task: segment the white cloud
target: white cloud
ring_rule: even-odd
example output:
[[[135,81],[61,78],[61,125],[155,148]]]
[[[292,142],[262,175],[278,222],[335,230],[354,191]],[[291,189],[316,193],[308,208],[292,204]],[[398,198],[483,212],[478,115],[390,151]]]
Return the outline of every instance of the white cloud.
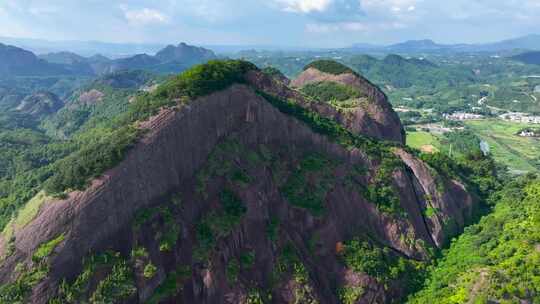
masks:
[[[285,11],[292,12],[306,13],[319,12],[323,12],[330,7],[330,5],[335,1],[331,0],[274,0],[279,4],[280,4]]]
[[[405,24],[398,22],[379,22],[367,21],[365,22],[349,22],[327,23],[311,23],[307,24],[305,29],[307,33],[320,34],[338,33],[349,32],[358,32],[371,33],[384,31],[389,30],[394,30],[406,28]]]
[[[124,17],[130,24],[135,25],[161,24],[168,22],[169,18],[168,16],[155,9],[146,8],[134,10],[127,9],[126,7],[121,7],[124,12]]]

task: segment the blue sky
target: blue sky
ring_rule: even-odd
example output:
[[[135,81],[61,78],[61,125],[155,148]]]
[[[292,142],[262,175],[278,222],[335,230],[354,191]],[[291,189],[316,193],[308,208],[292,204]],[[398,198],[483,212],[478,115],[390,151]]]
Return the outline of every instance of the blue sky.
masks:
[[[104,0],[0,0],[0,36],[35,38],[54,40],[95,40],[111,42],[175,43],[181,41],[197,44],[256,44],[286,46],[332,47],[345,46],[355,43],[390,43],[412,39],[430,38],[443,43],[468,42],[489,42],[532,33],[540,33],[540,0],[218,0],[138,0],[126,1]]]

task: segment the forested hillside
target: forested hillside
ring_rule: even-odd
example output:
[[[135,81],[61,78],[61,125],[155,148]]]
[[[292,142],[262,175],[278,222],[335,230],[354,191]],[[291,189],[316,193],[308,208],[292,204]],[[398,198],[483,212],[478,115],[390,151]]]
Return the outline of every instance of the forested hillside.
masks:
[[[425,288],[409,298],[409,303],[439,303],[443,304],[464,303],[538,303],[540,298],[540,180],[535,175],[529,175],[510,182],[501,190],[491,195],[490,203],[494,210],[490,214],[482,218],[480,222],[465,229],[464,233],[453,241],[449,249],[444,251],[441,259],[433,266],[429,268]]]

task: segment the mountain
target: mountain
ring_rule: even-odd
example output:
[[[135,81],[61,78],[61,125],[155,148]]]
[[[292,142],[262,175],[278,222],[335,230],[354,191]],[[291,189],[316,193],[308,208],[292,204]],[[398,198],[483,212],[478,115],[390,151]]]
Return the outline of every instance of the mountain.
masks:
[[[101,55],[95,55],[91,57],[84,57],[71,52],[61,52],[44,54],[37,57],[31,52],[19,48],[0,45],[0,69],[6,77],[19,76],[43,76],[58,75],[93,76],[125,70],[143,70],[160,74],[169,74],[178,73],[196,64],[203,63],[209,60],[217,58],[213,52],[207,49],[188,45],[181,42],[178,46],[168,46],[160,51],[154,56],[146,54],[139,54],[132,56],[113,60]]]
[[[334,99],[343,102],[335,106],[345,105],[346,111],[334,111],[332,118],[355,132],[365,134],[383,140],[390,140],[405,144],[404,131],[397,115],[392,109],[385,94],[366,79],[348,68],[334,61],[320,60],[307,65],[304,72],[291,82],[292,87],[300,88],[307,95],[324,102],[329,102]],[[336,95],[332,96],[325,96],[322,100],[317,96],[322,93],[328,95],[330,91],[340,92],[348,87],[356,90],[359,94],[350,93],[341,98]],[[320,88],[311,93],[306,87],[314,85]]]
[[[126,58],[120,59],[115,60],[110,62],[107,68],[103,73],[110,73],[123,70],[138,70],[138,69],[142,70],[156,65],[161,64],[161,61],[153,56],[145,54],[139,54],[134,56]]]
[[[47,61],[40,59],[31,52],[17,47],[6,45],[0,43],[0,74],[0,78],[11,76],[34,76],[67,75],[71,74],[70,70],[65,69],[62,65],[49,63]]]
[[[87,58],[83,57],[71,52],[59,52],[57,53],[51,53],[40,55],[39,54],[39,58],[44,60],[50,63],[55,64],[63,65],[63,67],[71,71],[72,74],[79,75],[94,75],[96,72],[91,64],[90,65],[91,61]]]
[[[428,52],[435,51],[447,48],[449,46],[437,44],[431,40],[411,40],[401,43],[395,44],[385,47],[386,50],[392,52],[401,52],[405,53],[414,52]]]
[[[519,61],[523,63],[530,64],[540,65],[540,51],[535,51],[537,52],[527,52],[511,57],[514,60]]]
[[[171,74],[181,72],[196,64],[204,63],[209,60],[217,58],[213,52],[207,49],[188,45],[184,43],[180,43],[177,47],[170,45],[161,50],[154,56],[143,54],[136,55],[132,57],[125,58],[112,61],[104,72],[112,72],[129,69],[131,70],[138,69],[160,74]]]
[[[10,44],[19,46],[39,54],[55,53],[67,50],[82,56],[92,56],[96,54],[102,54],[114,58],[124,57],[139,53],[143,53],[154,54],[165,46],[162,44],[124,43],[112,43],[96,41],[52,41],[41,39],[31,39],[7,37],[0,37],[0,41]]]
[[[215,54],[210,50],[200,47],[190,46],[185,43],[181,43],[177,46],[169,45],[163,49],[156,53],[155,57],[162,62],[168,62],[172,61],[181,62],[189,64],[196,64],[217,58]]]
[[[60,64],[71,65],[86,62],[87,59],[74,53],[70,52],[59,52],[55,53],[50,53],[37,56],[41,59],[42,59],[51,63]]]
[[[138,70],[131,71],[121,71],[107,74],[100,76],[91,83],[83,86],[71,94],[66,100],[66,105],[54,115],[47,117],[42,123],[42,125],[48,135],[55,138],[65,139],[69,138],[80,129],[89,128],[98,122],[110,120],[127,108],[130,102],[136,95],[142,91],[150,91],[155,83],[155,77],[149,73]]]
[[[400,43],[384,46],[379,46],[367,44],[354,44],[351,48],[352,50],[368,52],[397,53],[447,53],[470,52],[494,52],[509,51],[521,49],[530,50],[540,50],[540,35],[529,35],[491,43],[477,44],[439,44],[430,39],[420,40],[411,40]]]
[[[389,303],[401,302],[421,279],[417,272],[471,220],[494,174],[487,158],[479,155],[470,163],[483,169],[470,168],[465,160],[458,165],[442,155],[422,155],[403,146],[403,128],[381,90],[343,65],[332,62],[315,62],[308,66],[292,88],[266,74],[249,62],[228,60],[199,65],[161,85],[153,91],[130,100],[119,114],[82,129],[74,141],[63,141],[61,146],[66,155],[27,174],[19,174],[14,190],[6,194],[11,212],[2,210],[0,221],[5,228],[0,237],[0,302],[5,303],[265,303],[338,303],[342,301]],[[320,95],[307,95],[298,89],[322,83],[335,89],[336,96],[350,94],[354,107],[350,112],[348,99],[327,99]],[[58,143],[39,150],[58,149]]]
[[[540,50],[540,35],[536,34],[505,40],[498,42],[480,45],[477,46],[477,49],[483,51],[498,51],[519,49],[530,50]]]

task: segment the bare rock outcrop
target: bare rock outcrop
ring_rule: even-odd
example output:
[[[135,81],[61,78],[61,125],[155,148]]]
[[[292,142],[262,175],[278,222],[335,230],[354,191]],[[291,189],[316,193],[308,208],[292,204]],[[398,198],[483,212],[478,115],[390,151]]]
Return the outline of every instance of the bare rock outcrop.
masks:
[[[311,66],[290,83],[292,87],[299,88],[309,84],[324,82],[334,82],[354,87],[367,96],[368,102],[356,108],[351,112],[345,114],[334,110],[331,116],[345,125],[353,131],[380,139],[393,141],[401,143],[405,143],[405,133],[398,116],[392,108],[386,96],[382,90],[361,76],[353,73],[345,73],[337,75],[322,72]]]

